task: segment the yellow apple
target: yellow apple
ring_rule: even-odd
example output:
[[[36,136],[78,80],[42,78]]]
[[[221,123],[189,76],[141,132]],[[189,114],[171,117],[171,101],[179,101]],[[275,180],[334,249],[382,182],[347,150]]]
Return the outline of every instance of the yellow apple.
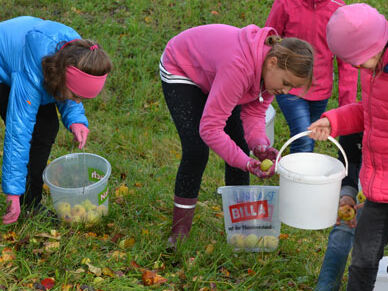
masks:
[[[70,211],[66,213],[62,213],[59,215],[60,219],[67,223],[71,223],[73,221]]]
[[[230,244],[231,244],[236,247],[241,248],[245,247],[244,246],[244,235],[240,234],[234,234],[230,239]]]
[[[355,215],[355,209],[351,206],[346,204],[341,206],[340,206],[338,210],[338,215],[341,220],[348,221],[353,219]]]
[[[252,233],[245,237],[244,244],[245,247],[248,248],[253,248],[257,247],[257,242],[258,244],[259,239],[256,235]]]
[[[107,215],[108,213],[108,208],[104,205],[99,205],[97,208],[97,212],[98,212],[100,216]]]
[[[278,244],[278,238],[274,236],[264,236],[263,243],[264,248],[273,249],[277,248]]]
[[[100,215],[96,212],[98,211],[91,210],[93,211],[88,211],[86,217],[86,222],[89,224],[93,224],[97,223],[100,219]]]
[[[363,191],[359,191],[357,195],[358,202],[361,203],[365,202],[366,198],[364,194],[363,195]]]
[[[77,216],[81,219],[85,216],[86,212],[85,208],[81,205],[80,204],[76,204],[76,206],[75,204],[71,210],[71,215],[73,216],[73,220],[75,220],[76,215]]]
[[[84,200],[81,204],[85,209],[86,211],[95,210],[97,209],[97,206],[94,204],[88,199]]]
[[[272,161],[268,159],[264,159],[261,163],[260,165],[260,169],[263,171],[267,171],[272,167],[273,163]]]
[[[70,214],[71,209],[71,205],[67,202],[59,202],[57,205],[57,211],[59,215],[64,214],[68,214],[66,213]]]

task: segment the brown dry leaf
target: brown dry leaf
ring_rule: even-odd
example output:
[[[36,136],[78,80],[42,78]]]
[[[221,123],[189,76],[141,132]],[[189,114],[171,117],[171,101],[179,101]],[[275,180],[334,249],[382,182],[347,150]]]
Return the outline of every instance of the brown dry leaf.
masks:
[[[39,237],[52,239],[59,240],[61,239],[61,235],[55,230],[51,230],[51,234],[45,233],[39,233],[35,235],[35,237]]]
[[[149,230],[145,229],[142,229],[142,235],[149,235]]]
[[[129,191],[128,187],[125,185],[124,184],[120,185],[120,186],[116,188],[115,193],[115,197],[122,197],[128,195]]]
[[[224,212],[218,212],[220,213],[216,213],[215,216],[219,218],[223,218],[224,216]]]
[[[212,244],[208,244],[205,250],[205,253],[209,255],[210,254],[214,251],[214,245]]]
[[[85,232],[85,237],[97,237],[97,234],[93,232],[87,232],[86,234]]]
[[[17,236],[15,232],[13,231],[11,231],[5,234],[3,234],[3,240],[9,241],[11,242],[15,242],[17,240]]]
[[[143,184],[139,182],[135,182],[134,186],[139,188],[143,186]]]
[[[73,285],[67,284],[65,285],[64,283],[61,287],[61,291],[71,291],[73,289]]]
[[[0,261],[3,262],[10,262],[16,259],[16,255],[13,250],[14,249],[8,248],[4,248],[2,251],[2,256],[1,254]]]
[[[48,194],[50,193],[50,190],[48,185],[44,184],[43,185],[43,191]]]
[[[144,270],[142,274],[142,280],[144,285],[147,286],[158,285],[167,282],[167,279],[159,275],[155,272],[148,270]]]
[[[78,274],[84,273],[86,271],[82,268],[78,268],[77,270],[73,271],[73,273]]]
[[[212,15],[218,15],[219,13],[217,11],[213,10],[211,12]]]
[[[152,22],[152,18],[150,16],[146,16],[144,19],[144,21],[148,24]]]
[[[209,291],[211,290],[207,287],[203,287],[198,290],[200,291]]]
[[[220,272],[223,276],[228,278],[230,277],[230,273],[226,268],[222,267],[221,267],[219,271],[220,271]]]
[[[253,270],[249,268],[247,271],[249,276],[250,274],[252,276],[256,274],[257,273]]]
[[[103,267],[102,270],[102,274],[106,276],[113,277],[111,278],[115,277],[115,273],[109,268],[107,267]]]
[[[289,237],[289,235],[284,233],[282,233],[279,235],[279,239],[282,240],[290,238]]]
[[[87,263],[85,264],[89,267],[89,271],[97,276],[101,276],[102,272],[101,268],[96,267],[90,264],[91,263]]]
[[[221,210],[220,206],[217,205],[215,206],[210,207],[215,211],[218,212],[222,211]]]
[[[78,9],[74,8],[76,7],[71,7],[71,11],[75,12],[77,14],[82,14],[82,11]]]
[[[120,259],[126,258],[126,256],[127,256],[125,252],[118,251],[114,251],[111,255],[111,257],[117,261]]]
[[[120,241],[119,246],[122,249],[128,249],[133,247],[135,243],[135,239],[132,237],[130,238],[128,238]]]

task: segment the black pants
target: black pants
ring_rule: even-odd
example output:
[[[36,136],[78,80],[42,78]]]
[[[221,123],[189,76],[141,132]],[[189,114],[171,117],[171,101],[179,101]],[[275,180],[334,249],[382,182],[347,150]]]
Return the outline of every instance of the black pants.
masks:
[[[348,160],[349,165],[348,170],[348,174],[342,181],[342,186],[350,186],[358,190],[358,186],[359,172],[361,167],[362,155],[362,143],[363,133],[355,133],[357,134],[352,134],[344,136],[340,136],[339,141],[345,152]],[[345,164],[344,158],[341,152],[338,151],[339,160]]]
[[[21,200],[22,205],[23,204],[28,208],[38,207],[42,198],[42,188],[43,184],[42,175],[43,171],[47,164],[52,145],[54,142],[59,129],[59,124],[55,104],[51,103],[40,107],[37,114],[36,121],[31,141],[31,145],[29,157],[27,180],[25,192]],[[6,117],[10,89],[11,88],[4,84],[0,84],[0,114],[5,124],[6,122]]]
[[[209,148],[203,141],[200,136],[199,131],[200,120],[208,97],[196,86],[187,84],[167,83],[162,81],[162,85],[163,91],[168,108],[171,114],[181,140],[182,152],[182,157],[176,178],[175,189],[175,195],[184,198],[197,198],[203,174],[207,164],[209,153]],[[240,108],[238,105],[233,111],[227,122],[224,130],[239,147],[247,154],[249,154],[249,150],[244,137],[244,133],[240,116]],[[225,167],[225,185],[249,185],[249,173],[230,166],[226,162]]]

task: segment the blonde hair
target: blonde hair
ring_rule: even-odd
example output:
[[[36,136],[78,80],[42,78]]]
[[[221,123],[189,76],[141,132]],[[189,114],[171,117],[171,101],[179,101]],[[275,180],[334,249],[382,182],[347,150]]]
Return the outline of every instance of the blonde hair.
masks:
[[[66,68],[69,66],[73,66],[86,73],[97,76],[101,76],[110,72],[112,68],[112,64],[109,57],[99,44],[91,40],[83,39],[79,39],[68,43],[62,42],[58,44],[58,51],[53,55],[44,57],[42,60],[42,67],[44,78],[44,84],[46,91],[56,99],[56,100],[63,101],[67,99],[68,90],[66,86]],[[89,48],[95,45],[99,48],[93,49]]]
[[[306,79],[306,91],[310,88],[312,83],[313,77],[314,51],[311,45],[307,42],[297,38],[286,38],[282,39],[278,36],[272,35],[267,38],[265,44],[266,44],[272,47],[266,57],[266,60],[271,57],[276,57],[278,61],[277,64],[280,69],[286,70],[290,72],[294,75],[300,78]]]

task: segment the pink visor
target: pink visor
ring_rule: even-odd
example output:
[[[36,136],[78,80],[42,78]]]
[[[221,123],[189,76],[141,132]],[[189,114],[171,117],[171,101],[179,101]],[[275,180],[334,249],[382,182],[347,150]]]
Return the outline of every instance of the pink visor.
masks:
[[[68,66],[66,69],[66,84],[67,88],[75,94],[81,97],[90,99],[96,97],[100,92],[104,86],[106,80],[107,74],[100,76],[91,75],[84,72],[80,70],[73,66]]]

